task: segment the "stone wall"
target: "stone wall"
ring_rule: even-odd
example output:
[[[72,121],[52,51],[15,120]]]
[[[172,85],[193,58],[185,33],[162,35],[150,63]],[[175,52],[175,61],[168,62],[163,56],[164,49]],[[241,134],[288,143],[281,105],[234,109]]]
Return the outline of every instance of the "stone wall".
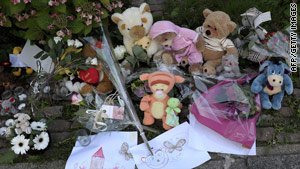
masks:
[[[164,7],[164,3],[168,1],[166,0],[145,0],[147,1],[143,0],[132,0],[131,5],[134,6],[139,6],[141,3],[146,2],[150,5],[151,11],[154,16],[161,15],[162,15]]]

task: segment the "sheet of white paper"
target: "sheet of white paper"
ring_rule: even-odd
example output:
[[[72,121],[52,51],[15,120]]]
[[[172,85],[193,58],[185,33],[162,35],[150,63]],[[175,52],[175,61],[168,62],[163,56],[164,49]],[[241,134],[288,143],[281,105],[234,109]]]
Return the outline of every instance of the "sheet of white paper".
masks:
[[[254,21],[254,24],[255,28],[262,23],[267,21],[271,20],[271,15],[270,11],[263,13],[258,16]]]
[[[190,127],[188,132],[190,141],[189,142],[189,146],[199,150],[205,150],[211,152],[226,153],[230,154],[247,155],[256,155],[256,143],[254,143],[251,149],[246,148],[242,146],[242,144],[234,142],[228,139],[224,138],[224,137],[213,130],[203,125],[197,121],[194,115],[190,114]]]
[[[88,136],[91,138],[91,142],[88,146],[84,147],[77,141],[66,164],[65,169],[135,169],[135,164],[133,159],[126,160],[125,155],[120,153],[121,148],[123,143],[126,142],[128,143],[129,147],[136,146],[137,144],[137,132],[136,131],[132,132],[103,132],[96,135]]]
[[[150,153],[144,143],[137,146],[131,148],[130,150],[132,154],[136,164],[139,169],[182,169],[193,168],[197,166],[202,164],[207,161],[211,158],[209,154],[205,151],[197,150],[189,146],[188,142],[189,142],[188,132],[190,125],[186,122],[158,136],[149,142],[150,145],[154,154],[152,157]],[[185,144],[182,140],[186,140]]]
[[[20,60],[24,63],[30,67],[34,70],[37,71],[37,65],[36,61],[40,60],[42,69],[46,72],[49,73],[53,70],[54,66],[54,65],[50,57],[49,57],[46,59],[45,60],[35,59],[34,56],[41,51],[43,50],[38,47],[39,46],[34,45],[30,45],[30,40],[27,40],[27,41],[19,57]]]
[[[26,63],[25,65],[20,59],[19,60],[20,54],[9,54],[9,58],[12,65],[10,66],[13,67],[27,67]]]

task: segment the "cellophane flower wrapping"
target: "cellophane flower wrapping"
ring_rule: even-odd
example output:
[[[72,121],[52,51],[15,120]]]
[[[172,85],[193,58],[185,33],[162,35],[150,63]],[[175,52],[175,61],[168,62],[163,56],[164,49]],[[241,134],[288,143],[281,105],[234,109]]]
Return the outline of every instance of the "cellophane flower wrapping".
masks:
[[[257,75],[252,75],[236,80],[226,80],[219,83],[209,89],[205,93],[195,92],[193,95],[193,103],[190,108],[191,111],[195,116],[198,122],[204,125],[230,140],[241,144],[246,147],[251,148],[256,139],[256,122],[259,116],[261,109],[260,100],[259,95],[251,94],[249,81]]]

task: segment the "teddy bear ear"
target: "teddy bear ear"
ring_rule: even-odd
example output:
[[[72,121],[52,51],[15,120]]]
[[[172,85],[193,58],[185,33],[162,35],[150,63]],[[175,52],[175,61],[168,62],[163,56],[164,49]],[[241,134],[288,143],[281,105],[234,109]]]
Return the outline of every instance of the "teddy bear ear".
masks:
[[[290,67],[287,66],[287,65],[280,61],[280,63],[282,66],[284,70],[284,74],[289,74],[291,71]]]
[[[185,79],[180,76],[175,76],[175,81],[176,83],[180,83],[184,82]]]
[[[214,12],[209,9],[205,9],[203,12],[203,14],[205,18],[210,14],[212,14],[210,13]]]
[[[123,20],[123,15],[119,13],[114,13],[111,18],[114,23],[117,24],[118,24],[118,22]]]
[[[266,61],[260,66],[259,71],[260,72],[261,72],[266,68],[264,67],[268,67],[271,63],[270,61]]]
[[[150,7],[147,3],[142,3],[140,6],[140,11],[143,15],[145,12],[149,12],[150,13],[151,12]]]
[[[140,75],[140,80],[144,81],[149,79],[149,76],[151,75],[147,74],[144,74]]]
[[[234,31],[236,27],[236,23],[235,23],[231,21],[227,23],[229,31],[230,31],[230,33]]]

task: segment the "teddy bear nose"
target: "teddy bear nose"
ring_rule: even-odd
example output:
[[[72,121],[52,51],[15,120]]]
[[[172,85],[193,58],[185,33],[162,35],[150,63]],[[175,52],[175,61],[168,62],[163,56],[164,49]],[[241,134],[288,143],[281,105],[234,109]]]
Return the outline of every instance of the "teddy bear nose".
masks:
[[[206,33],[208,35],[212,34],[211,33],[210,30],[207,30]]]
[[[139,32],[135,32],[135,35],[139,35]]]
[[[207,71],[207,69],[204,69],[205,74]]]
[[[168,47],[170,45],[165,45],[163,46]]]

